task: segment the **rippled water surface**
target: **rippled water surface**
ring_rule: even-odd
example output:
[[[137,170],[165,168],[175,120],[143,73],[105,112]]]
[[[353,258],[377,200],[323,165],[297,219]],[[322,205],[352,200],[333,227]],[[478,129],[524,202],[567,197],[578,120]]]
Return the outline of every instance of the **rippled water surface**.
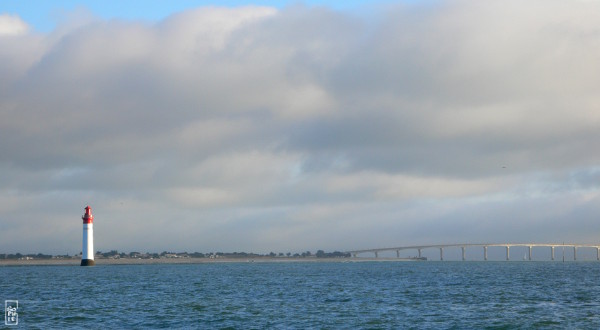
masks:
[[[86,267],[70,266],[40,266],[0,267],[0,299],[15,299],[19,301],[19,328],[202,328],[262,329],[351,328],[387,329],[430,328],[555,329],[571,328],[600,329],[600,262],[391,262],[291,263],[237,263],[162,265],[130,265]]]

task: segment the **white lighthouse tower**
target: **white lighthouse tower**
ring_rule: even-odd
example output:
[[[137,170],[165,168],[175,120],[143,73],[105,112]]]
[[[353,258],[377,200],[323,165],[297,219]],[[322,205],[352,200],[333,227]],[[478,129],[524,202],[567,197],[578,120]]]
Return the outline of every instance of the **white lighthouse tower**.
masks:
[[[93,235],[93,217],[90,206],[85,206],[85,213],[82,217],[83,221],[83,238],[82,255],[81,266],[91,266],[95,265],[94,258]]]

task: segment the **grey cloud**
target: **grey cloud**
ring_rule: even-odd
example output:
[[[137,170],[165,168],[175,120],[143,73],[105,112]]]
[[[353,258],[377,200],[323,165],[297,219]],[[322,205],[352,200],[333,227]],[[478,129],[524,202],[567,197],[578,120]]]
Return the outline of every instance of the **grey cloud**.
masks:
[[[599,128],[598,97],[597,3],[531,2],[476,3],[461,1],[390,6],[366,18],[323,8],[294,6],[279,11],[264,7],[200,8],[179,13],[155,24],[115,20],[103,21],[78,11],[50,34],[0,35],[0,222],[13,230],[1,233],[0,250],[26,246],[13,236],[26,235],[25,219],[43,215],[27,208],[32,204],[51,212],[47,234],[21,240],[41,249],[71,232],[70,222],[77,223],[79,204],[97,204],[107,226],[124,226],[115,238],[106,227],[97,231],[108,248],[126,248],[123,242],[131,234],[127,248],[153,249],[144,236],[159,240],[161,229],[170,224],[163,241],[191,251],[231,242],[231,249],[272,250],[287,244],[297,249],[392,245],[406,231],[416,240],[442,240],[449,232],[457,241],[477,237],[493,238],[499,231],[506,240],[521,238],[500,222],[503,217],[529,219],[532,227],[544,225],[536,219],[546,218],[562,230],[560,222],[575,216],[580,227],[588,226],[594,211],[589,201],[596,200]],[[535,212],[553,204],[559,194],[566,194],[565,212],[556,216]],[[576,229],[570,237],[589,238],[584,230]],[[534,239],[554,238],[549,228]],[[136,232],[139,218],[146,224],[142,234]]]

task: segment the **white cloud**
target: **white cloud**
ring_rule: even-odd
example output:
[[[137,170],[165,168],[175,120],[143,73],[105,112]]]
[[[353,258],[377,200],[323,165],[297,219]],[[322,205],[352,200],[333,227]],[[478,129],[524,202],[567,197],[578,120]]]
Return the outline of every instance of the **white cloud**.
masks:
[[[24,34],[28,32],[29,27],[20,17],[16,15],[6,14],[0,14],[0,37],[5,36],[16,36]]]

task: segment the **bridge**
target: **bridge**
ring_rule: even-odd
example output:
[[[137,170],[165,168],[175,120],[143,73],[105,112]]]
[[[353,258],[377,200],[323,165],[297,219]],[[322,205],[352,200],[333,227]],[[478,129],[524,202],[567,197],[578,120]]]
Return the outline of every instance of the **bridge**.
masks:
[[[510,247],[528,247],[528,260],[532,260],[532,249],[535,247],[546,247],[551,249],[551,259],[555,260],[555,247],[572,248],[573,252],[573,260],[577,260],[577,250],[583,248],[592,249],[596,248],[596,260],[600,260],[600,245],[592,244],[539,243],[468,243],[466,244],[451,244],[429,245],[409,246],[386,248],[369,249],[361,250],[348,251],[345,253],[349,253],[355,258],[360,254],[369,253],[373,253],[376,259],[378,258],[380,252],[389,251],[396,251],[397,258],[400,258],[400,251],[405,250],[416,250],[418,253],[418,258],[422,259],[422,250],[427,249],[439,249],[440,256],[440,260],[444,261],[444,248],[462,248],[462,260],[466,261],[466,249],[471,248],[478,247],[483,249],[483,254],[484,260],[488,261],[488,247],[504,247],[506,252],[506,260],[510,261]]]

